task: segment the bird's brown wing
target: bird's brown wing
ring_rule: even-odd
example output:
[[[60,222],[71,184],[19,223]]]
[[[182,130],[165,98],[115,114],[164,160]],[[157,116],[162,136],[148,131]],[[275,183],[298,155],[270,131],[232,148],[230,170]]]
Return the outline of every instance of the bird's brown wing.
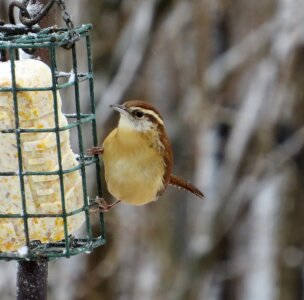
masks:
[[[158,197],[162,195],[166,188],[169,183],[172,170],[173,160],[173,155],[171,145],[169,140],[163,127],[159,127],[160,140],[164,142],[162,143],[163,147],[162,146],[160,151],[161,151],[160,155],[162,155],[164,160],[164,172],[162,181],[163,185],[159,191],[158,190],[157,197]]]
[[[183,178],[173,175],[170,176],[169,184],[178,188],[181,188],[185,190],[189,191],[197,196],[201,198],[204,198],[204,195],[200,190],[190,183],[186,181]]]

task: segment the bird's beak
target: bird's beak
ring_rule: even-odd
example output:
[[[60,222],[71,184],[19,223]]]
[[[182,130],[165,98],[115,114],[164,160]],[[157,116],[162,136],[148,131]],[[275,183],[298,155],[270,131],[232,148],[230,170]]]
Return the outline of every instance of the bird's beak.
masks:
[[[127,113],[126,108],[124,105],[111,105],[109,106],[120,113],[126,114]]]

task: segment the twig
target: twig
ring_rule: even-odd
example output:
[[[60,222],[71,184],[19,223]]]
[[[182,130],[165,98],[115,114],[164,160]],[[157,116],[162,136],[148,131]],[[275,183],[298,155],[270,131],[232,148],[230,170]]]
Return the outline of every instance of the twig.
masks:
[[[256,30],[250,34],[240,42],[231,48],[217,59],[214,62],[205,72],[204,83],[206,88],[210,88],[215,89],[219,87],[225,79],[229,75],[248,59],[263,48],[269,40],[269,39],[274,32],[278,25],[278,21],[274,19],[262,25]]]
[[[276,78],[277,73],[275,64],[270,60],[266,60],[261,62],[257,68],[256,73],[254,76],[255,80],[253,80],[244,101],[236,118],[235,124],[232,130],[231,136],[228,142],[226,156],[226,161],[223,167],[222,178],[223,179],[222,188],[220,192],[220,198],[224,198],[231,187],[235,179],[235,175],[244,156],[249,142],[257,126],[259,126],[259,116],[263,107],[267,103],[266,99],[268,92]]]
[[[109,110],[105,109],[111,104],[117,103],[121,101],[125,93],[132,83],[143,60],[150,39],[149,38],[154,17],[156,4],[159,0],[147,0],[141,2],[130,23],[124,31],[130,32],[129,43],[128,48],[124,51],[124,55],[122,61],[116,74],[112,81],[102,94],[97,105],[96,114],[98,116],[97,127],[100,128],[104,123],[109,115]]]

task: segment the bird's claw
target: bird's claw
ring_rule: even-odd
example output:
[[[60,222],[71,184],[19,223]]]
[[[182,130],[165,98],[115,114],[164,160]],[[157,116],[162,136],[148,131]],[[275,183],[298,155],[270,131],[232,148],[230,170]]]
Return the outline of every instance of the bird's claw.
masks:
[[[93,148],[89,148],[87,151],[88,154],[91,155],[99,155],[103,154],[104,150],[102,147],[91,147]]]
[[[107,212],[111,210],[114,207],[120,202],[122,201],[118,200],[113,203],[109,204],[102,198],[96,197],[96,198],[93,203],[93,205],[96,207],[92,207],[90,211],[94,213],[97,212]]]

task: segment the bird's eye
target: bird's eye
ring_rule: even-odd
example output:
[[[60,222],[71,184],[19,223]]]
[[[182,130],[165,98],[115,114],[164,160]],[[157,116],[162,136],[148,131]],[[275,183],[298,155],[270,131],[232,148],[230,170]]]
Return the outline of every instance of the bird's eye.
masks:
[[[139,110],[135,110],[133,114],[135,115],[135,117],[139,119],[143,118],[144,114],[143,112]]]

